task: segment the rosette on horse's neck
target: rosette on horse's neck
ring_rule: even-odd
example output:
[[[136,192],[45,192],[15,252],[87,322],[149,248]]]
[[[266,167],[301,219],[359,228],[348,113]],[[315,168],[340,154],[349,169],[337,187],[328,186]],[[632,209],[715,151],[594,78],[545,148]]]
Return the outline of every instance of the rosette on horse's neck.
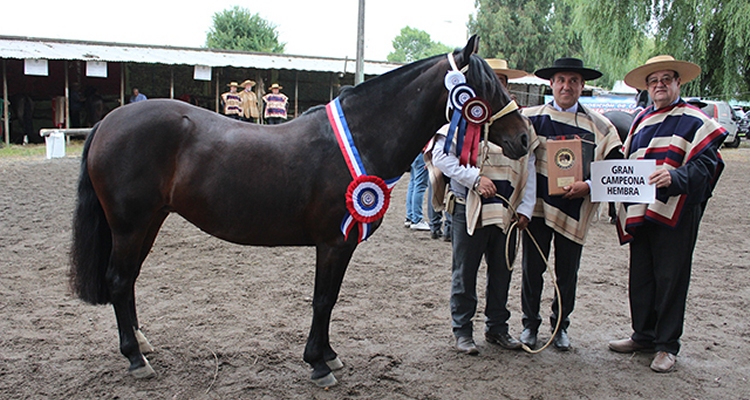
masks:
[[[387,183],[379,177],[367,174],[345,118],[339,99],[337,98],[326,105],[327,114],[340,148],[353,179],[348,186],[345,196],[347,211],[340,226],[346,241],[354,225],[359,225],[358,243],[366,240],[373,232],[371,224],[383,218],[390,202],[391,190],[400,177],[390,179]]]

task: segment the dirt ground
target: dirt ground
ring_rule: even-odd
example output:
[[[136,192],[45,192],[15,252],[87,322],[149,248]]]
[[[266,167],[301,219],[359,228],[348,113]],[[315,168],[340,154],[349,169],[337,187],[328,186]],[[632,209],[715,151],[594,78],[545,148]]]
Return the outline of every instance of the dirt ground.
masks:
[[[550,348],[537,355],[498,349],[483,340],[483,295],[475,322],[475,335],[481,354],[475,358],[455,353],[449,320],[450,244],[402,227],[407,176],[397,185],[383,227],[354,253],[332,320],[331,341],[346,366],[335,374],[340,384],[325,391],[312,385],[302,355],[311,317],[314,252],[312,248],[262,248],[233,245],[208,236],[174,214],[168,218],[137,282],[138,311],[143,330],[157,351],[149,356],[158,377],[138,382],[127,374],[128,361],[119,353],[114,314],[110,306],[89,306],[68,294],[66,277],[71,220],[80,159],[0,159],[0,399],[60,398],[149,399],[571,399],[648,398],[671,399],[750,399],[750,326],[746,314],[750,306],[750,258],[748,180],[750,173],[750,147],[745,141],[741,148],[723,150],[727,166],[703,220],[694,259],[682,346],[675,373],[653,374],[648,354],[622,355],[607,350],[607,340],[627,337],[631,333],[627,291],[627,248],[618,245],[614,228],[604,217],[594,222],[583,255],[576,307],[569,332],[574,349],[565,353]],[[510,296],[511,334],[520,334],[520,269],[514,272]],[[547,275],[544,305],[546,320],[552,292]],[[549,338],[545,325],[539,339]]]

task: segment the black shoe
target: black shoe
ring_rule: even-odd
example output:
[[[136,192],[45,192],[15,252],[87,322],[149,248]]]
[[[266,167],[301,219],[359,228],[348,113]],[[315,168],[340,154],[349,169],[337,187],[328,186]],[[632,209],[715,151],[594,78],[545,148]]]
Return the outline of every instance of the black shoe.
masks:
[[[521,348],[521,343],[506,332],[502,333],[495,333],[485,332],[485,338],[488,343],[496,344],[506,349],[513,350]]]
[[[476,355],[479,353],[477,348],[471,336],[459,336],[456,340],[456,349],[460,352],[469,355]]]
[[[560,329],[553,339],[553,344],[555,348],[562,351],[566,351],[570,349],[570,342],[566,330]]]
[[[525,345],[532,349],[536,348],[537,338],[537,331],[529,328],[525,328],[522,332],[520,338],[520,342]]]
[[[431,231],[431,239],[439,239],[443,234],[441,230],[436,230]]]
[[[443,236],[443,240],[446,242],[451,242],[451,236],[448,234],[447,234]]]

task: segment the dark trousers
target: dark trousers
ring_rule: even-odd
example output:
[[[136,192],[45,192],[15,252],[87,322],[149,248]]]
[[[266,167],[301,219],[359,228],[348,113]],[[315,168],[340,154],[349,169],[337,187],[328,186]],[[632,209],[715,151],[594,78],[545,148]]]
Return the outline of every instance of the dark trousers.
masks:
[[[703,212],[702,205],[688,205],[684,210],[680,221],[674,229],[648,222],[636,229],[634,239],[630,244],[630,263],[629,292],[633,331],[632,339],[640,344],[653,345],[656,351],[666,351],[673,354],[678,354],[680,347],[679,339],[683,331],[684,315],[691,272],[692,257]]]
[[[269,117],[267,118],[266,119],[266,124],[269,125],[273,125],[280,124],[285,121],[282,118],[278,117]]]
[[[507,307],[507,296],[509,288],[511,273],[505,262],[505,240],[506,236],[500,228],[496,226],[477,228],[470,237],[466,230],[466,221],[465,204],[456,204],[453,212],[452,237],[453,258],[452,265],[452,284],[450,301],[453,331],[455,336],[472,336],[473,332],[472,318],[474,317],[478,303],[476,289],[478,271],[483,255],[487,264],[487,277],[485,319],[485,331],[499,334],[507,332],[510,313]],[[510,260],[515,258],[514,249],[511,249]]]
[[[574,308],[578,273],[583,246],[557,233],[551,228],[545,224],[544,218],[533,217],[528,226],[528,231],[536,240],[545,256],[549,258],[551,244],[554,239],[555,255],[555,272],[562,302],[562,313],[558,313],[558,302],[556,292],[551,306],[552,314],[550,318],[550,326],[554,329],[559,315],[562,319],[560,329],[567,329],[570,323],[569,316]],[[540,314],[540,303],[544,280],[543,275],[547,267],[538,250],[526,232],[523,236],[523,258],[522,295],[523,327],[537,332],[542,320]]]

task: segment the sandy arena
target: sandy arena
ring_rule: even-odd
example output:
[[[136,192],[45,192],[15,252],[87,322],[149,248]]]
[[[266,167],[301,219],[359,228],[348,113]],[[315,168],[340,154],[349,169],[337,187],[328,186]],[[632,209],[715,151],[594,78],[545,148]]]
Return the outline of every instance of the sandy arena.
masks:
[[[402,227],[408,174],[396,187],[384,225],[354,253],[331,322],[331,342],[346,366],[335,374],[340,384],[325,390],[312,385],[302,355],[312,315],[311,302],[314,268],[314,248],[266,248],[232,245],[203,233],[177,215],[169,216],[135,286],[142,329],[156,349],[149,357],[158,377],[137,382],[127,372],[128,362],[119,352],[115,318],[111,306],[90,306],[71,296],[67,288],[68,255],[72,214],[80,159],[73,157],[49,160],[37,158],[0,159],[0,266],[0,399],[72,398],[81,399],[553,399],[750,399],[750,323],[745,315],[750,308],[750,202],[748,194],[750,147],[746,142],[738,149],[723,149],[726,168],[703,219],[694,258],[684,332],[676,372],[658,375],[649,369],[651,354],[620,355],[607,350],[607,340],[627,337],[631,332],[627,295],[628,251],[618,244],[615,231],[604,216],[593,224],[583,255],[576,306],[569,331],[573,350],[563,353],[550,348],[537,355],[504,350],[483,341],[483,291],[474,327],[480,355],[474,358],[455,353],[448,307],[450,280],[450,244]],[[520,262],[516,262],[509,302],[511,334],[520,334]],[[549,339],[547,320],[552,291],[547,274],[540,339]]]

